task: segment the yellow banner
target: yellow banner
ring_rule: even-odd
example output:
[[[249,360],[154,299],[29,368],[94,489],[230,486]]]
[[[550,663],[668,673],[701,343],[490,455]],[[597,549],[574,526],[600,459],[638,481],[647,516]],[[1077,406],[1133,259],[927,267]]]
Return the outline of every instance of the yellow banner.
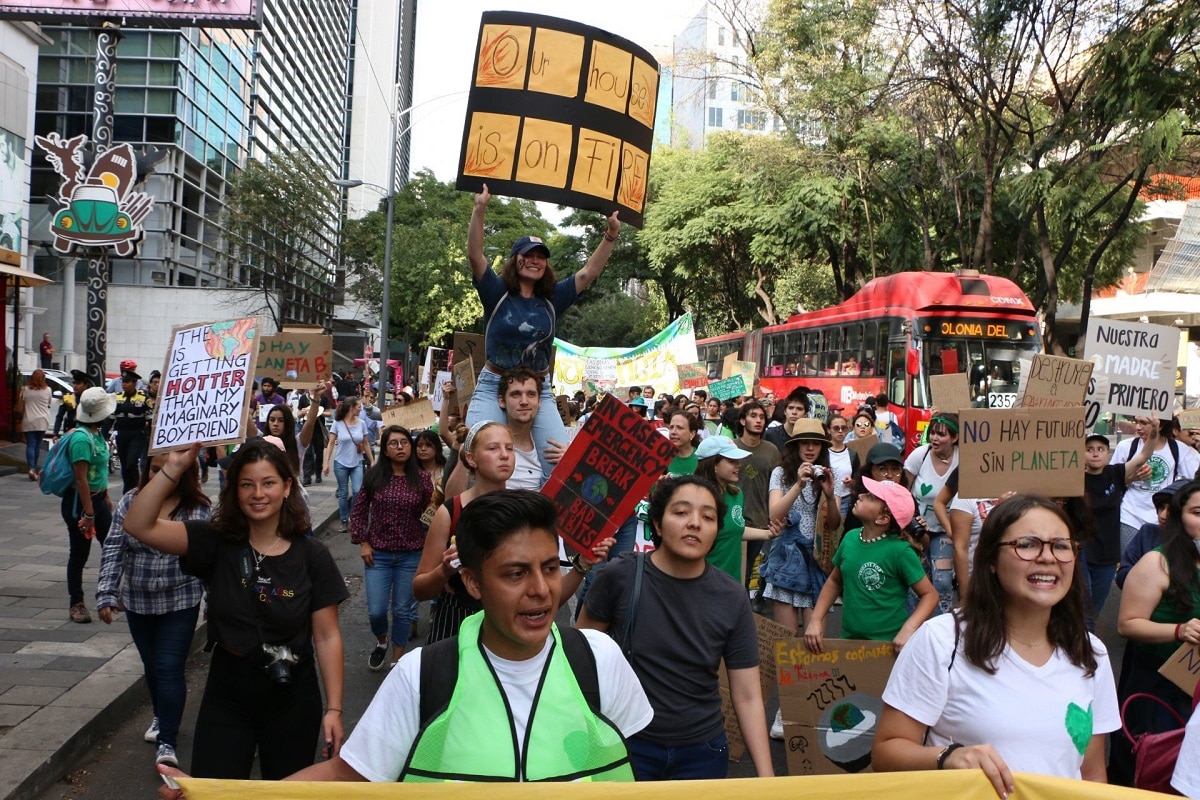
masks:
[[[706,800],[740,800],[766,792],[774,796],[831,800],[861,800],[865,797],[885,797],[889,800],[927,800],[931,797],[953,797],[957,800],[998,800],[998,796],[982,770],[949,770],[941,772],[880,773],[702,781],[630,783],[562,783],[410,784],[399,789],[395,784],[274,782],[179,779],[187,800],[241,800],[249,796],[259,800],[393,800],[402,792],[405,800],[559,800],[567,795],[574,800],[676,800],[683,797],[702,797]],[[1017,772],[1012,800],[1148,800],[1168,795],[1082,781]]]

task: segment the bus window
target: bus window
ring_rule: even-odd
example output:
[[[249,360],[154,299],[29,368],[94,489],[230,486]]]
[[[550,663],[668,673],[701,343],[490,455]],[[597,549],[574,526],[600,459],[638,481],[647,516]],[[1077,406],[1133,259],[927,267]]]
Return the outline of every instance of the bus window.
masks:
[[[874,375],[881,377],[887,377],[887,360],[881,355],[887,352],[890,324],[888,320],[877,321],[870,321],[866,323],[866,346],[872,349],[867,358],[875,357]]]
[[[852,376],[871,374],[863,369],[862,324],[852,324],[845,327],[844,332],[841,371],[841,375]]]
[[[784,374],[784,365],[786,361],[785,334],[766,335],[763,340],[763,359],[765,363],[761,366],[768,377],[777,377]]]
[[[818,360],[821,352],[820,339],[820,334],[818,331],[804,332],[804,346],[803,367],[802,374],[809,376],[818,374]]]
[[[819,365],[820,375],[827,376],[837,375],[839,366],[842,336],[840,327],[834,327],[823,330],[822,335],[822,341]]]

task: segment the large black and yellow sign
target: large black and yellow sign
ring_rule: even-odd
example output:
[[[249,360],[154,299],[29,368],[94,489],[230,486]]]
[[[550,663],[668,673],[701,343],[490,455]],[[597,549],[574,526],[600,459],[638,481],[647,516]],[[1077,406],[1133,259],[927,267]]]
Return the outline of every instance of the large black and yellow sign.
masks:
[[[483,13],[456,186],[461,190],[479,191],[485,182],[493,193],[597,210],[607,215],[618,209],[623,223],[642,227],[658,85],[658,63],[645,49],[603,30],[554,17],[506,11]]]

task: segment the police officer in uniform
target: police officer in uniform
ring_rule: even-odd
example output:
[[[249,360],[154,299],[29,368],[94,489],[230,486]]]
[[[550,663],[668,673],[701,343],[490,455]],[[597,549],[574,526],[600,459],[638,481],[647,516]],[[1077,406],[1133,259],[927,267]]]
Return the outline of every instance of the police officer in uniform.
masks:
[[[117,405],[112,417],[117,439],[117,447],[123,482],[123,492],[127,492],[138,485],[142,461],[147,454],[151,416],[151,406],[145,393],[137,388],[142,378],[131,369],[125,369],[121,377],[122,391],[116,394]]]

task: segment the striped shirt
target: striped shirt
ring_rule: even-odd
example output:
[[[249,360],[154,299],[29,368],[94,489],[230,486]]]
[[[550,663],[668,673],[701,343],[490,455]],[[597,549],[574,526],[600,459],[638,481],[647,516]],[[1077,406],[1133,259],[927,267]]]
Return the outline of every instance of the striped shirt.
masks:
[[[165,554],[137,540],[124,530],[123,521],[138,490],[135,488],[124,495],[113,515],[113,522],[103,547],[97,590],[97,608],[118,607],[118,594],[124,608],[137,614],[158,615],[181,610],[199,605],[204,589],[201,580],[181,573],[178,556]],[[200,506],[190,512],[179,514],[172,518],[181,521],[210,519],[210,507]]]

